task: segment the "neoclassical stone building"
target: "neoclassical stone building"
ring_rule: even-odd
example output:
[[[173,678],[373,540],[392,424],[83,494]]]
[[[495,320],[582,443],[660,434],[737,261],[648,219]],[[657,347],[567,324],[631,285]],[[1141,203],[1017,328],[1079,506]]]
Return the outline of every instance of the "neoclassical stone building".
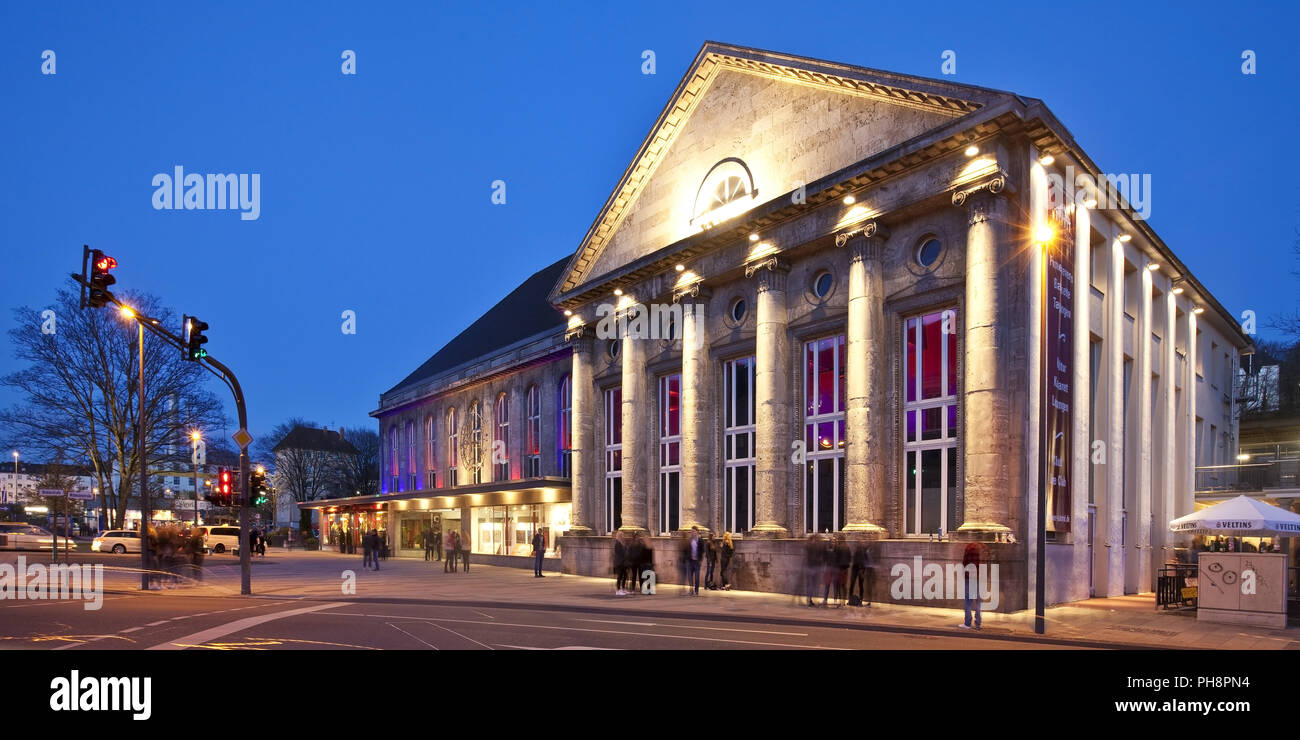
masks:
[[[541,271],[382,397],[377,411],[387,473],[381,496],[329,503],[325,516],[389,530],[401,554],[416,555],[415,535],[435,519],[460,530],[478,553],[508,564],[537,527],[547,534],[552,567],[590,575],[609,575],[612,530],[643,530],[651,536],[661,581],[674,580],[675,534],[694,526],[738,537],[733,582],[741,589],[799,591],[803,540],[811,532],[835,532],[869,541],[876,557],[876,599],[918,601],[890,594],[896,566],[959,564],[967,541],[980,540],[1000,569],[1000,610],[1030,607],[1035,587],[1039,479],[1046,491],[1046,586],[1049,603],[1152,590],[1157,569],[1181,542],[1167,532],[1167,521],[1193,510],[1194,466],[1232,461],[1236,447],[1232,384],[1238,356],[1252,346],[1235,321],[1164,243],[1041,101],[1004,92],[708,42],[703,47],[572,257]],[[502,440],[503,457],[468,472],[467,453],[487,445]]]
[[[736,580],[742,588],[798,590],[800,542],[809,532],[839,532],[876,541],[878,597],[887,597],[893,564],[960,562],[966,540],[982,540],[1001,568],[1002,610],[1027,607],[1034,591],[1040,474],[1047,489],[1047,589],[1049,602],[1148,590],[1176,544],[1166,522],[1191,510],[1194,465],[1230,459],[1236,447],[1230,381],[1250,339],[1129,203],[1041,101],[1014,94],[708,42],[700,52],[563,272],[549,299],[566,313],[573,354],[572,525],[564,568],[591,575],[608,573],[608,531],[623,527],[662,536],[693,526],[741,533]],[[666,566],[678,548],[656,547]]]

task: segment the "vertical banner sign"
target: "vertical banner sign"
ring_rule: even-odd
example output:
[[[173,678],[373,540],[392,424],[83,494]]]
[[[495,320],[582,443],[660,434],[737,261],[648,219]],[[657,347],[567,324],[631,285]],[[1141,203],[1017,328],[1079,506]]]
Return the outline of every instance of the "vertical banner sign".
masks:
[[[1071,531],[1072,493],[1070,489],[1072,448],[1074,326],[1072,309],[1075,286],[1073,273],[1075,238],[1072,218],[1063,206],[1049,210],[1048,218],[1056,236],[1047,246],[1045,252],[1047,276],[1043,316],[1046,350],[1044,358],[1046,369],[1040,415],[1046,446],[1041,474],[1046,484],[1046,531],[1067,532]]]

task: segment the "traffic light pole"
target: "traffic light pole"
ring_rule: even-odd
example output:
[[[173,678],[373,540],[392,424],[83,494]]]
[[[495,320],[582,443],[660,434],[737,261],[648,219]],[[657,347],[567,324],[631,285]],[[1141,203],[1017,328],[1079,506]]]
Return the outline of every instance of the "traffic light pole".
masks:
[[[138,332],[139,392],[139,410],[137,416],[137,453],[139,460],[140,495],[141,511],[141,590],[149,590],[151,572],[149,534],[149,525],[152,512],[148,494],[147,467],[145,386],[144,357],[144,320],[137,315]]]
[[[241,577],[241,595],[251,595],[251,586],[249,532],[249,500],[250,479],[249,460],[246,447],[241,445],[239,460],[240,470],[241,504],[239,517],[240,525],[240,541],[239,545]],[[228,367],[208,355],[199,362],[205,361],[219,372],[224,381],[228,384],[234,396],[240,429],[247,430],[246,406],[242,389],[237,379]]]

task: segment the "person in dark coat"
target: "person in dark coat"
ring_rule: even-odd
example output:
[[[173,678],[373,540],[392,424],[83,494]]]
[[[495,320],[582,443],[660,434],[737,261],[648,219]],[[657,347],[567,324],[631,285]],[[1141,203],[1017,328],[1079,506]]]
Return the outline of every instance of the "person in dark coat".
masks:
[[[379,561],[381,553],[384,548],[384,544],[375,528],[370,531],[370,538],[372,554],[372,562],[374,570],[379,570]]]
[[[699,596],[700,574],[701,566],[706,557],[707,544],[704,539],[700,536],[698,527],[692,527],[692,535],[688,538],[684,551],[688,570],[686,582],[691,594],[695,596]]]
[[[430,561],[435,550],[436,544],[436,536],[432,530],[426,528],[422,535],[425,558],[426,563]]]
[[[361,538],[361,542],[363,549],[363,568],[370,568],[373,557],[373,550],[372,541],[369,533],[364,533]]]
[[[628,595],[628,547],[625,533],[617,530],[614,534],[613,553],[613,568],[616,578],[616,596]]]
[[[469,543],[463,541],[458,532],[456,539],[457,547],[457,553],[462,563],[464,572],[469,573],[469,568],[470,550]]]
[[[545,551],[545,537],[539,528],[535,533],[532,539],[533,552],[535,563],[535,577],[544,577],[542,571],[543,559]]]
[[[639,533],[633,533],[627,552],[628,576],[631,581],[631,592],[638,592],[640,588],[641,573],[644,566],[645,546]]]
[[[862,542],[853,550],[849,592],[850,599],[857,593],[861,600],[862,605],[866,606],[870,605],[872,582],[871,557],[868,543]]]
[[[814,594],[820,582],[822,566],[824,559],[823,554],[824,548],[818,535],[814,533],[809,535],[805,544],[805,588],[808,606],[815,606],[813,599]]]
[[[457,568],[457,554],[456,533],[453,531],[448,531],[445,537],[446,547],[446,557],[444,563],[444,572],[456,572]]]
[[[706,565],[705,586],[707,590],[714,590],[718,587],[715,581],[715,571],[719,553],[719,547],[717,537],[711,534],[707,540],[705,553],[706,559]]]

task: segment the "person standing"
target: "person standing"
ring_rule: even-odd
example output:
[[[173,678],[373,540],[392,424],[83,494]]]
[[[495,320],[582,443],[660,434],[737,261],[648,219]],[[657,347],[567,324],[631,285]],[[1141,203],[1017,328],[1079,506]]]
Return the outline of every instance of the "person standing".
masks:
[[[972,629],[971,619],[972,603],[974,611],[974,624],[973,629],[979,630],[981,626],[981,606],[978,590],[978,575],[980,564],[980,557],[979,544],[972,542],[966,546],[963,557],[964,603],[964,623],[957,626],[966,629]]]
[[[627,587],[627,570],[628,550],[625,533],[618,531],[613,534],[613,568],[616,578],[616,596],[623,596],[628,595]]]
[[[860,605],[869,606],[871,595],[871,565],[869,545],[865,542],[860,542],[853,552],[852,559],[852,570],[850,578],[849,595],[851,601],[855,594],[858,594]]]
[[[720,567],[721,590],[731,590],[731,585],[728,577],[730,564],[735,552],[734,543],[730,531],[725,531],[722,539],[720,555],[721,560]]]
[[[364,533],[361,538],[361,542],[363,550],[363,569],[369,569],[370,567],[373,554],[371,539],[369,533]]]
[[[539,527],[532,539],[533,552],[535,563],[534,572],[535,570],[535,577],[544,577],[542,570],[543,560],[545,549],[545,539]]]
[[[631,539],[627,553],[628,577],[631,582],[630,591],[634,593],[640,591],[641,574],[645,552],[645,547],[639,532],[631,534]]]
[[[700,535],[698,526],[692,526],[692,533],[687,546],[687,559],[689,572],[687,582],[693,596],[699,596],[699,591],[701,565],[705,557],[706,544]]]
[[[435,536],[431,530],[426,528],[422,534],[425,559],[425,562],[429,562],[433,554],[435,547]]]
[[[805,545],[805,589],[808,607],[815,606],[813,598],[821,577],[822,554],[823,548],[816,533],[808,535]]]
[[[439,520],[435,519],[434,525],[432,529],[433,541],[435,545],[436,549],[437,560],[442,561],[444,552],[442,532]]]
[[[837,534],[833,536],[835,543],[834,554],[836,569],[836,580],[835,585],[837,601],[841,602],[841,607],[848,602],[848,583],[849,573],[852,561],[852,554],[843,534]]]
[[[446,552],[446,557],[444,563],[444,572],[456,572],[457,567],[456,558],[456,551],[455,532],[450,530],[445,534]]]
[[[371,539],[372,559],[373,569],[379,571],[379,563],[380,555],[384,548],[383,542],[377,530],[372,528],[370,535]]]
[[[716,536],[711,533],[706,542],[705,550],[706,562],[706,568],[705,585],[706,589],[711,590],[717,589],[717,585],[715,582],[715,572],[718,555],[718,541]]]
[[[462,563],[464,572],[468,574],[469,570],[470,548],[469,543],[465,542],[458,532],[457,534],[456,540],[457,554]]]

